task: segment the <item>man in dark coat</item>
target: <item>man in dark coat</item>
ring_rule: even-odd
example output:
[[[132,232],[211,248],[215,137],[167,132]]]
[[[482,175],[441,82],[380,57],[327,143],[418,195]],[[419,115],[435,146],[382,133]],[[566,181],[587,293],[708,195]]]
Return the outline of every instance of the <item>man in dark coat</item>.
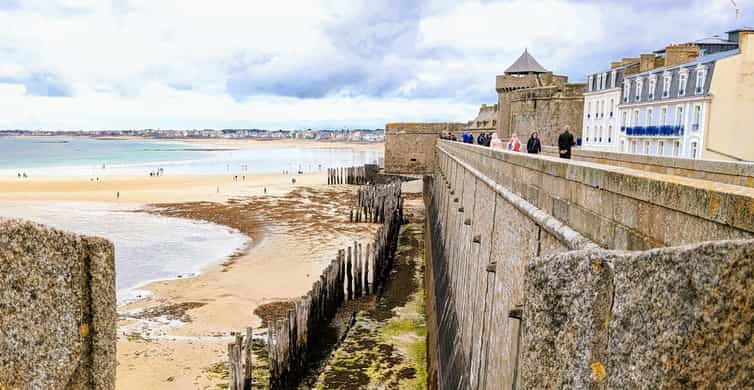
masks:
[[[531,134],[531,135],[528,141],[527,142],[527,152],[531,154],[539,154],[541,151],[541,143],[539,139],[539,135],[536,131]]]
[[[570,159],[572,147],[576,144],[573,136],[570,132],[570,126],[566,125],[564,131],[559,137],[558,141],[559,155],[561,158]]]

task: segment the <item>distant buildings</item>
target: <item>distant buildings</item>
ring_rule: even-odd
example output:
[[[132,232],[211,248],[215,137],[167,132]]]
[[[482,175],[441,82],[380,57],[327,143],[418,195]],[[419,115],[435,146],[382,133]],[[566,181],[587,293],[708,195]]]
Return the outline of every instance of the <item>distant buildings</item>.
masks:
[[[566,76],[555,75],[545,69],[526,51],[501,75],[496,76],[496,89],[498,96],[498,111],[496,128],[499,136],[506,139],[513,133],[517,133],[524,141],[532,131],[539,131],[543,144],[552,145],[557,143],[557,138],[567,124],[577,138],[581,137],[585,84],[581,83],[569,83]]]
[[[498,105],[496,104],[483,104],[480,108],[477,117],[470,121],[469,121],[467,125],[463,130],[470,132],[475,136],[479,135],[481,133],[488,133],[495,132],[497,127]]]
[[[143,129],[141,130],[88,130],[68,131],[46,130],[0,130],[0,136],[49,136],[53,135],[62,136],[113,137],[134,137],[171,139],[182,138],[259,139],[296,139],[326,141],[359,142],[385,142],[384,129],[332,130],[285,130],[235,129],[169,130]]]
[[[670,45],[662,50],[612,63],[610,70],[588,76],[583,119],[585,149],[698,159],[754,160],[754,40],[754,28],[729,31],[727,39],[715,37],[684,44]]]

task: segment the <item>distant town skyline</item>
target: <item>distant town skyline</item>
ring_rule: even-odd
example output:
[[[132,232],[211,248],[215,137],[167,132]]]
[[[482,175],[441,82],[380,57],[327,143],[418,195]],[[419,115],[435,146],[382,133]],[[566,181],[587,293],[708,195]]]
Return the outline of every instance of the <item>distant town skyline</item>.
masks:
[[[481,103],[495,103],[495,76],[501,73],[527,48],[544,67],[577,82],[586,81],[586,75],[604,69],[613,59],[661,49],[670,42],[686,42],[719,34],[736,27],[754,25],[754,0],[738,0],[739,20],[729,0],[687,1],[593,1],[589,0],[497,1],[339,1],[213,2],[183,1],[176,3],[129,0],[102,1],[68,0],[46,1],[0,0],[0,24],[13,27],[0,30],[0,129],[79,130],[245,128],[283,129],[378,128],[395,121],[468,121],[475,116]]]

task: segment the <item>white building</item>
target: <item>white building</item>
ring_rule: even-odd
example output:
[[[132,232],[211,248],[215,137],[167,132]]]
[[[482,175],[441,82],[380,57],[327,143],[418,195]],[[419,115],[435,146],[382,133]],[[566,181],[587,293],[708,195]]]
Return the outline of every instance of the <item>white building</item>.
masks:
[[[751,158],[749,148],[742,147],[730,140],[740,139],[748,126],[728,119],[729,115],[711,115],[715,112],[731,111],[730,106],[746,106],[752,99],[748,97],[749,85],[740,81],[747,71],[744,63],[750,55],[742,42],[751,36],[753,29],[740,29],[728,32],[728,39],[715,37],[678,45],[671,45],[652,54],[643,54],[638,58],[627,58],[611,64],[611,70],[589,75],[584,108],[582,148],[590,150],[698,159],[702,158],[744,160]],[[724,74],[715,74],[718,63],[725,63]],[[754,46],[754,40],[748,39],[746,45]],[[713,98],[720,101],[713,107]]]
[[[619,151],[617,137],[619,129],[618,114],[618,105],[620,101],[623,76],[625,67],[617,66],[607,71],[589,75],[587,83],[587,92],[583,94],[585,98],[584,107],[582,148],[590,150],[607,151],[615,152]]]

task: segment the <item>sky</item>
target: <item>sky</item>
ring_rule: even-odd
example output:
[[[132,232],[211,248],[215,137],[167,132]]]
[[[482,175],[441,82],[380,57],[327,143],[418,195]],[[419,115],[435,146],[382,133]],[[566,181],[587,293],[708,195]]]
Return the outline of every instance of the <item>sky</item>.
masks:
[[[514,0],[490,1],[334,0],[214,1],[111,0],[0,0],[0,115],[0,129],[77,129],[326,128],[380,128],[392,121],[468,121],[475,116],[481,103],[496,103],[494,80],[527,48],[546,69],[569,76],[572,81],[584,81],[587,74],[609,68],[609,61],[659,49],[667,44],[692,41],[743,26],[754,26],[754,0],[736,0],[742,18],[737,20],[730,0],[685,1],[643,0]]]

